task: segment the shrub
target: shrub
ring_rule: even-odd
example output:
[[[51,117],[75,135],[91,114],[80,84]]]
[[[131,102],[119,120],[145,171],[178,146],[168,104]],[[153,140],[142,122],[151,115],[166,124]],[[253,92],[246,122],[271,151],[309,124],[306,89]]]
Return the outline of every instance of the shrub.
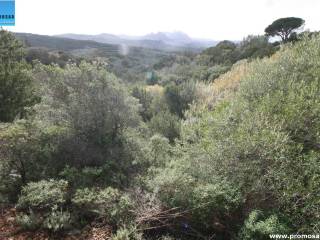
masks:
[[[167,111],[164,112],[160,112],[153,116],[150,121],[149,124],[151,130],[154,134],[158,133],[169,139],[172,144],[176,138],[179,138],[180,134],[180,121],[179,117]]]
[[[106,181],[106,177],[103,174],[103,169],[101,166],[100,168],[96,167],[87,167],[80,169],[74,167],[66,166],[63,170],[59,175],[63,177],[71,186],[78,187],[86,187],[94,185],[100,185],[98,184],[104,185],[102,184]]]
[[[165,87],[164,95],[169,108],[172,113],[178,115],[181,119],[184,115],[184,112],[189,108],[189,104],[191,104],[195,98],[195,83],[191,81],[187,81],[180,84],[179,85],[175,84],[170,84]]]
[[[131,211],[133,208],[133,204],[129,196],[121,193],[116,189],[110,187],[101,190],[95,189],[90,189],[86,188],[82,189],[78,189],[72,199],[73,204],[75,204],[84,215],[89,214],[93,214],[99,216],[105,217],[107,221],[113,224],[122,224],[127,222],[131,220],[133,216]]]
[[[204,103],[205,107],[193,107],[182,125],[180,142],[171,150],[175,153],[170,162],[158,170],[156,176],[151,179],[149,185],[168,206],[187,209],[191,206],[198,206],[209,201],[207,208],[199,209],[200,217],[195,210],[189,218],[194,219],[205,217],[204,221],[197,221],[199,230],[213,232],[223,239],[229,238],[237,233],[237,225],[248,213],[256,209],[260,209],[265,212],[277,212],[277,216],[270,215],[262,216],[253,212],[247,223],[248,239],[265,239],[265,234],[284,230],[281,216],[285,216],[286,223],[294,232],[315,233],[319,225],[318,216],[319,202],[316,197],[319,193],[319,186],[320,98],[319,86],[320,66],[320,36],[304,39],[292,45],[285,46],[275,55],[268,59],[264,59],[238,65],[211,84],[216,91],[213,97]],[[218,223],[222,223],[220,230],[210,223],[210,216]]]
[[[57,206],[53,206],[50,213],[46,216],[44,221],[43,222],[43,227],[52,231],[55,232],[59,231],[64,230],[70,227],[71,219],[71,215],[69,212],[65,211],[64,211],[60,208],[59,210]]]
[[[239,239],[244,240],[249,240],[253,239],[260,240],[265,240],[270,239],[270,234],[285,234],[289,233],[289,229],[288,228],[285,224],[280,222],[279,218],[275,215],[271,215],[266,217],[262,212],[258,210],[255,210],[251,212],[246,220],[242,229],[239,236]]]
[[[60,160],[72,167],[80,168],[97,166],[101,166],[107,163],[112,167],[127,159],[122,156],[122,144],[120,140],[122,136],[122,132],[129,127],[135,128],[140,124],[139,107],[138,100],[131,96],[123,84],[112,74],[108,72],[98,64],[91,64],[83,62],[78,65],[74,64],[68,64],[63,69],[56,66],[37,66],[34,71],[34,75],[39,79],[39,83],[43,95],[42,102],[37,107],[37,117],[41,120],[54,125],[65,126],[68,130],[68,134],[63,140],[59,146],[59,153]],[[112,174],[115,169],[111,169],[109,173]]]
[[[231,67],[228,65],[214,65],[214,66],[208,69],[208,79],[209,83],[210,81],[212,82],[221,75],[229,71]]]
[[[0,159],[2,160],[0,164],[0,182],[5,183],[5,188],[0,185],[0,192],[4,192],[9,198],[15,202],[21,189],[22,185],[26,185],[29,182],[35,182],[41,179],[46,178],[55,177],[58,169],[61,167],[61,162],[54,158],[59,144],[59,140],[64,134],[63,128],[53,126],[49,127],[46,124],[30,120],[19,120],[12,124],[4,125],[0,126]]]
[[[140,113],[144,121],[149,121],[152,115],[151,109],[151,105],[153,97],[152,96],[145,88],[140,87],[134,87],[132,91],[132,96],[138,99],[140,104],[141,104]]]
[[[16,207],[22,208],[43,209],[51,208],[56,205],[60,206],[66,202],[66,196],[67,192],[68,182],[61,180],[43,180],[41,181],[28,183],[22,190]]]
[[[18,214],[16,218],[15,217],[15,222],[24,230],[35,230],[41,226],[41,219],[30,209],[29,213],[27,214],[24,213]]]
[[[112,236],[111,240],[143,240],[142,234],[137,232],[137,229],[135,227],[132,227],[128,228],[121,228],[117,230],[116,234],[112,235]]]
[[[150,138],[151,147],[150,166],[152,168],[163,166],[168,162],[170,157],[171,147],[168,139],[158,134],[156,134]]]

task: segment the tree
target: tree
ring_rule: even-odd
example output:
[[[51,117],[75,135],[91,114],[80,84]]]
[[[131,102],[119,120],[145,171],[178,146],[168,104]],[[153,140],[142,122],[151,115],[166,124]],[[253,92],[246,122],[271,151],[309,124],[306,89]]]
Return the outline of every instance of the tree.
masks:
[[[57,160],[70,166],[79,168],[86,167],[99,167],[106,164],[105,170],[110,171],[117,174],[126,170],[132,170],[127,166],[131,164],[133,156],[130,151],[125,148],[128,141],[128,134],[126,134],[129,129],[136,129],[140,123],[139,108],[138,100],[129,95],[128,91],[122,83],[112,74],[108,72],[102,67],[96,64],[90,64],[86,62],[82,62],[78,67],[76,64],[67,64],[65,68],[61,68],[56,66],[46,66],[40,65],[38,70],[35,70],[35,77],[40,80],[39,83],[42,94],[42,101],[37,107],[37,116],[41,122],[45,122],[49,124],[62,126],[66,128],[68,133],[63,137],[59,146],[59,152],[60,156]]]
[[[282,42],[287,42],[291,40],[296,34],[295,35],[295,30],[296,30],[302,26],[305,22],[303,19],[299,18],[291,17],[287,17],[289,18],[282,18],[278,19],[275,21],[265,29],[265,32],[267,36],[279,36],[282,40]]]
[[[172,113],[178,115],[182,119],[184,115],[184,111],[188,109],[190,104],[192,103],[195,97],[195,86],[194,82],[189,81],[178,85],[174,84],[170,84],[165,87],[165,91],[164,92],[166,101],[170,110]]]
[[[250,35],[244,39],[240,42],[239,46],[240,54],[239,59],[249,59],[249,58],[253,59],[257,58],[261,58],[272,55],[277,49],[277,48],[273,46],[273,44],[269,42],[267,37],[265,36],[258,36]]]
[[[22,116],[25,111],[25,108],[33,105],[37,99],[35,95],[35,88],[33,87],[32,78],[28,70],[28,66],[23,59],[24,55],[23,46],[14,36],[14,35],[4,30],[0,30],[0,122],[11,122],[16,118]]]
[[[234,42],[226,40],[223,41],[219,42],[216,46],[206,49],[202,54],[211,56],[210,57],[210,61],[211,65],[222,64],[228,65],[231,64],[235,63],[238,59],[237,58],[238,55],[237,50],[237,46]]]
[[[146,89],[139,87],[134,87],[132,91],[132,96],[138,99],[140,104],[141,104],[140,114],[142,117],[144,121],[148,121],[151,119],[152,115],[151,109],[152,99],[153,101],[151,94],[146,91]]]
[[[179,138],[180,132],[180,121],[179,117],[173,114],[168,111],[163,111],[165,112],[160,112],[153,116],[149,122],[149,126],[153,134],[159,133],[163,135],[164,137],[168,138],[171,143],[173,143],[176,138]]]
[[[158,83],[158,77],[154,71],[150,71],[152,72],[148,72],[146,76],[146,83],[149,85],[154,85]]]

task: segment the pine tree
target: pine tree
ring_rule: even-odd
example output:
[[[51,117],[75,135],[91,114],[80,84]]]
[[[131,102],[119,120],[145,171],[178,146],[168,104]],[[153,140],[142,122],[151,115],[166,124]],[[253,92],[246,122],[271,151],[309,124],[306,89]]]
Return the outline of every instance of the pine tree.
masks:
[[[36,100],[32,78],[29,71],[29,67],[24,59],[24,49],[22,43],[16,39],[12,33],[11,33],[2,29],[0,31],[0,122],[11,122],[17,118],[21,118],[24,114],[25,108],[34,104]]]

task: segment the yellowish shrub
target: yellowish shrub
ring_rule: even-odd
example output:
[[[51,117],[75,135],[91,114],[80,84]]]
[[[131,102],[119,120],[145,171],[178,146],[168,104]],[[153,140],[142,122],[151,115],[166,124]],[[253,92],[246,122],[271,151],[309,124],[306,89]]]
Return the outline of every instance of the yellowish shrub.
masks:
[[[245,60],[234,65],[230,71],[222,75],[211,84],[202,83],[202,82],[197,83],[196,91],[197,97],[197,108],[202,107],[208,108],[207,107],[211,108],[215,106],[217,102],[221,101],[223,99],[227,99],[234,95],[234,92],[237,91],[240,82],[248,73],[249,63]]]

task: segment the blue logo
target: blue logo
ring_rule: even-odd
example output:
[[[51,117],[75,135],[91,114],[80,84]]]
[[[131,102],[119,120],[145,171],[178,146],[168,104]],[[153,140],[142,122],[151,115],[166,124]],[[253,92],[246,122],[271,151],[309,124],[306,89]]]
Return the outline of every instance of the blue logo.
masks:
[[[0,0],[0,26],[14,26],[15,24],[15,0]]]

